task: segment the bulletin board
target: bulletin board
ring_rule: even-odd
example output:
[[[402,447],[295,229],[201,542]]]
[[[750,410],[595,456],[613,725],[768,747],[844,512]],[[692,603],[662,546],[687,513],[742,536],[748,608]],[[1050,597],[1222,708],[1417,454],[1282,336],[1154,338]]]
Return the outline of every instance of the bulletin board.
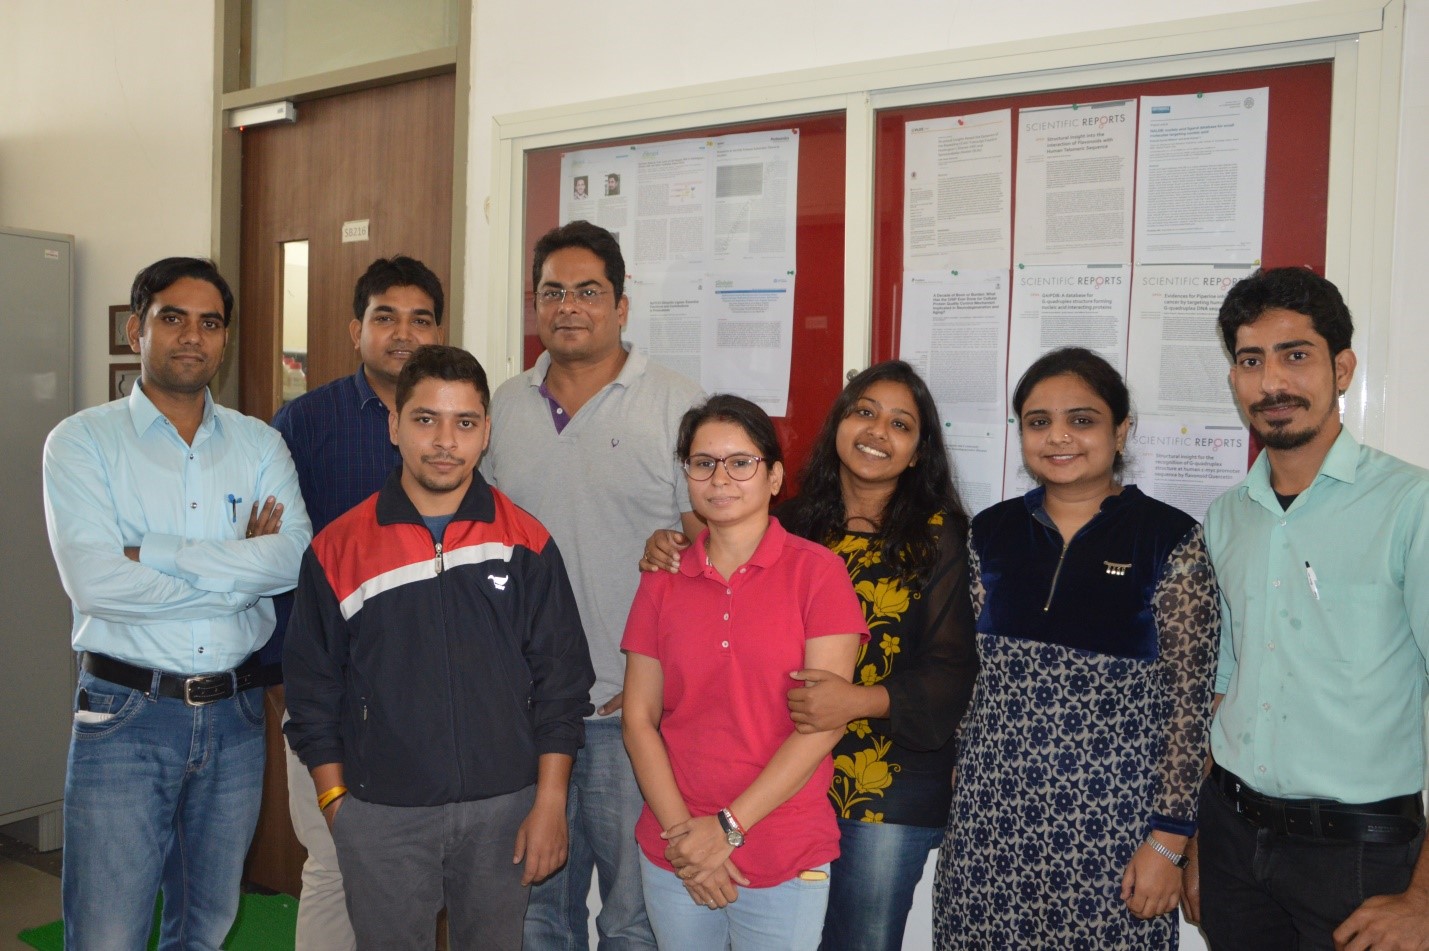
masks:
[[[524,273],[522,367],[530,368],[543,349],[536,331],[529,265],[537,239],[558,224],[562,159],[569,151],[794,128],[799,134],[795,290],[791,372],[787,414],[775,420],[790,477],[795,475],[804,462],[831,403],[841,388],[844,300],[846,116],[841,112],[698,128],[663,134],[610,139],[527,151],[523,241]]]
[[[1304,265],[1323,275],[1326,267],[1326,230],[1329,188],[1333,63],[1315,63],[1152,81],[1067,89],[1024,95],[883,109],[877,114],[874,198],[872,355],[875,362],[899,355],[899,322],[903,256],[905,125],[912,121],[1004,109],[1013,110],[1013,155],[1017,146],[1016,111],[1043,106],[1269,87],[1269,111],[1262,255],[1264,267]],[[1009,375],[1016,377],[1024,367],[1008,367]]]

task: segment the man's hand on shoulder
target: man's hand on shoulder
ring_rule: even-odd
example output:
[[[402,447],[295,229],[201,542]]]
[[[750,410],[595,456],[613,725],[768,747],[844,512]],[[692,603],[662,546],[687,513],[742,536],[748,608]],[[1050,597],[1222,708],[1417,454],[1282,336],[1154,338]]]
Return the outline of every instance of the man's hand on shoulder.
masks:
[[[1368,899],[1333,933],[1336,951],[1429,951],[1429,892],[1413,886],[1401,894],[1376,896]]]

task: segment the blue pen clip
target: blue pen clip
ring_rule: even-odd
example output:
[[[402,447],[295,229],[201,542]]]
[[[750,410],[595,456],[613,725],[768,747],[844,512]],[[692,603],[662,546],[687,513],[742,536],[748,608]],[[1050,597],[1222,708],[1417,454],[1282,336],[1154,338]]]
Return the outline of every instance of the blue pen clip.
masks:
[[[237,514],[237,506],[244,500],[229,492],[225,499],[231,506],[231,519],[232,523],[236,524]]]

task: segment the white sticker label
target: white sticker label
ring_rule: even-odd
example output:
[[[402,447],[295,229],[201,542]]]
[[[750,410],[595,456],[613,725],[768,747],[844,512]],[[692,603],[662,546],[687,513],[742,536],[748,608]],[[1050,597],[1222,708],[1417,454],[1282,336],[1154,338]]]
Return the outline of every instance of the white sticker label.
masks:
[[[341,239],[342,243],[359,242],[366,242],[369,238],[369,219],[364,219],[344,222],[341,229]]]
[[[43,255],[46,260],[59,260],[60,256],[58,249],[47,248],[43,250]]]

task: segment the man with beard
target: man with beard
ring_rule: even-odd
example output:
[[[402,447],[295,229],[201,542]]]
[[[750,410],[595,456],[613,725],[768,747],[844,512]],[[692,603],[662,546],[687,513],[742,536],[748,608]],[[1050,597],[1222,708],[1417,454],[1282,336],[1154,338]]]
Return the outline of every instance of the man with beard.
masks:
[[[567,859],[566,792],[594,677],[573,594],[557,546],[540,523],[487,483],[475,469],[490,436],[488,383],[477,359],[457,348],[426,345],[409,357],[398,376],[389,431],[403,461],[380,491],[338,518],[319,534],[304,556],[284,653],[291,747],[310,771],[318,806],[332,831],[358,948],[431,949],[436,912],[447,908],[452,946],[520,950],[528,886],[556,871]]]
[[[1265,448],[1242,483],[1212,504],[1204,528],[1223,596],[1223,633],[1211,743],[1214,765],[1203,787],[1196,860],[1186,877],[1188,916],[1200,914],[1213,951],[1309,948],[1386,951],[1429,948],[1429,853],[1422,851],[1426,658],[1429,654],[1429,473],[1355,441],[1339,420],[1338,402],[1355,373],[1351,316],[1335,285],[1304,268],[1258,271],[1232,288],[1220,309],[1219,326],[1232,359],[1230,382],[1245,419]]]

